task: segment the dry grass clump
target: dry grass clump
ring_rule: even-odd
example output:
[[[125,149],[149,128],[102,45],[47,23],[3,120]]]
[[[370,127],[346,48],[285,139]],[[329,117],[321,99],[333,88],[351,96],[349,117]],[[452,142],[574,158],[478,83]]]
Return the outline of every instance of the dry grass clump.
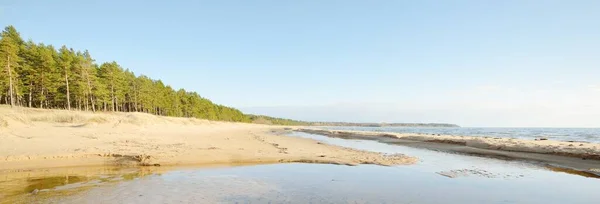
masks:
[[[64,123],[87,123],[91,122],[96,123],[105,123],[110,121],[110,117],[107,115],[88,112],[77,111],[57,110],[34,109],[32,108],[11,108],[7,107],[6,109],[1,109],[0,114],[1,118],[7,118],[2,120],[7,122],[0,122],[0,126],[3,123],[7,123],[11,121],[16,121],[28,124],[32,122]]]
[[[209,124],[209,121],[195,118],[182,118],[162,116],[158,116],[146,113],[134,112],[125,113],[121,112],[96,112],[59,110],[55,109],[51,110],[47,109],[42,109],[19,107],[13,108],[0,106],[0,127],[6,127],[16,125],[30,124],[33,122],[58,123],[87,124],[93,123],[96,124],[115,123],[115,125],[125,124],[140,125],[171,124],[196,125]]]
[[[31,122],[30,121],[24,114],[19,111],[14,110],[8,106],[2,105],[4,106],[0,106],[0,127],[6,127],[16,122],[19,123],[25,124],[29,124]]]
[[[93,116],[89,118],[88,117],[87,122],[94,123],[105,123],[109,122],[109,119],[105,117],[101,116]]]
[[[45,122],[64,123],[76,123],[87,122],[87,118],[83,116],[83,115],[76,112],[64,112],[60,111],[62,112],[53,112],[49,114],[32,115],[28,118],[32,121],[39,122]]]
[[[204,120],[195,118],[173,117],[167,116],[153,116],[152,114],[152,117],[154,117],[155,122],[159,122],[158,121],[162,122],[166,122],[175,124],[190,125],[197,125],[206,124],[208,120]]]

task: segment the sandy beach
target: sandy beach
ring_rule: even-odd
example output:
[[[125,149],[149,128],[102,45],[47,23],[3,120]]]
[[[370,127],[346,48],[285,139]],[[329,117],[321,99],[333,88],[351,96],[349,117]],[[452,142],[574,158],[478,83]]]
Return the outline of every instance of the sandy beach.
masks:
[[[570,141],[534,140],[530,140],[507,138],[478,137],[431,134],[399,133],[384,132],[350,131],[326,130],[316,128],[297,128],[296,131],[348,139],[355,139],[376,140],[381,142],[442,151],[462,153],[474,155],[489,156],[504,159],[519,159],[540,162],[544,164],[562,167],[566,167],[589,173],[600,174],[600,144],[594,143]]]
[[[74,166],[114,165],[119,166],[163,166],[253,163],[285,163],[290,162],[325,163],[351,165],[362,164],[394,165],[415,163],[417,159],[403,155],[387,155],[322,144],[314,140],[289,137],[282,135],[287,127],[238,123],[218,122],[188,118],[164,117],[141,113],[96,113],[71,111],[0,107],[0,171],[17,171],[25,169]]]
[[[565,167],[569,169],[556,168],[550,170],[596,178],[599,171],[598,144],[580,142],[540,141],[499,138],[485,138],[445,135],[322,130],[317,127],[295,127],[209,121],[190,118],[164,117],[141,113],[104,113],[0,107],[0,184],[0,203],[47,203],[67,201],[73,203],[91,198],[105,199],[101,194],[123,196],[114,198],[114,202],[144,198],[121,195],[119,191],[134,191],[140,195],[149,196],[153,195],[135,191],[141,187],[127,187],[137,183],[150,189],[166,185],[178,186],[179,183],[155,184],[138,183],[150,181],[160,174],[175,174],[181,170],[225,166],[254,166],[251,164],[297,163],[315,163],[349,165],[372,164],[385,166],[417,163],[418,159],[409,155],[376,153],[377,148],[360,150],[329,144],[324,141],[285,135],[293,131],[304,132],[338,138],[372,140],[381,142],[435,150],[534,161]],[[485,177],[508,176],[512,179],[522,178],[516,174],[503,174],[484,167],[472,169],[464,168],[454,169],[449,167],[434,171],[446,178],[457,178],[466,174],[481,175]],[[219,189],[229,189],[233,184],[248,182],[243,180],[225,180],[229,183]],[[206,191],[195,191],[190,187],[193,198],[205,198]],[[390,168],[381,171],[402,173],[405,169]],[[279,167],[267,165],[253,165],[264,166],[266,170]],[[335,180],[327,178],[330,183]]]

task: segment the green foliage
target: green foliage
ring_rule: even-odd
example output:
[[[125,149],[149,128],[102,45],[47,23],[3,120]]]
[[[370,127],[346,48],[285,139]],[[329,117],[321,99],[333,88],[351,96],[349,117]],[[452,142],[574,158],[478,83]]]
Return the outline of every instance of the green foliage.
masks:
[[[262,124],[277,125],[287,125],[294,126],[298,125],[303,126],[307,126],[312,125],[312,123],[303,121],[292,120],[290,119],[277,118],[268,116],[260,115],[254,115],[248,114],[249,119],[254,123]]]
[[[24,43],[19,34],[13,26],[8,26],[1,32],[0,47],[0,67],[2,71],[0,73],[0,102],[3,97],[6,104],[15,105],[15,101],[18,100],[21,95],[21,87],[22,81],[20,79],[18,71],[22,71],[23,64],[22,59],[23,53],[21,53]]]
[[[0,104],[11,104],[39,108],[70,108],[80,110],[93,111],[143,112],[166,116],[191,117],[213,120],[244,122],[251,122],[251,118],[236,109],[216,104],[194,92],[189,92],[183,89],[176,90],[159,80],[155,80],[143,75],[136,76],[133,72],[123,68],[116,62],[104,63],[100,65],[96,64],[88,51],[80,52],[64,46],[57,51],[52,45],[36,44],[32,41],[24,42],[14,27],[8,25],[2,33],[0,41]]]

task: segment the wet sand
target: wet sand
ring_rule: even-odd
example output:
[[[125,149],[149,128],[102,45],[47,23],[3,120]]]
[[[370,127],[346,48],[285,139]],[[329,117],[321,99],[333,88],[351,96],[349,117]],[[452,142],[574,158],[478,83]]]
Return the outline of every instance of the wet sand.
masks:
[[[250,163],[284,163],[293,162],[342,164],[347,165],[368,164],[389,165],[412,164],[417,159],[399,154],[387,155],[324,144],[308,139],[284,137],[284,127],[238,123],[218,122],[186,118],[164,117],[141,113],[96,113],[58,110],[24,109],[13,109],[0,107],[0,116],[3,125],[0,129],[0,172],[17,171],[27,169],[72,166],[92,166],[97,165],[120,166],[161,166]]]
[[[474,137],[464,136],[438,135],[381,132],[351,131],[326,130],[315,128],[297,128],[296,131],[322,135],[339,138],[350,139],[375,140],[380,142],[441,151],[454,152],[475,155],[493,157],[503,159],[516,159],[540,162],[542,165],[550,165],[563,168],[568,168],[588,174],[593,174],[600,175],[600,144],[580,142],[568,142],[544,140],[536,141],[519,139]]]
[[[375,165],[348,166],[320,164],[303,164],[295,163],[229,167],[176,169],[165,171],[142,170],[138,173],[125,171],[121,176],[109,172],[111,178],[124,178],[116,182],[104,182],[86,190],[70,194],[62,190],[52,190],[34,195],[25,196],[25,201],[44,203],[231,203],[464,203],[594,203],[599,199],[600,184],[596,178],[551,171],[546,168],[526,162],[513,160],[509,161],[483,157],[477,157],[363,140],[349,140],[297,132],[293,132],[289,136],[313,139],[328,144],[362,150],[380,152],[389,154],[404,153],[417,156],[420,160],[418,164],[387,167]],[[83,181],[79,186],[94,185],[93,181]],[[445,172],[454,174],[445,177]],[[154,170],[165,170],[164,166]]]

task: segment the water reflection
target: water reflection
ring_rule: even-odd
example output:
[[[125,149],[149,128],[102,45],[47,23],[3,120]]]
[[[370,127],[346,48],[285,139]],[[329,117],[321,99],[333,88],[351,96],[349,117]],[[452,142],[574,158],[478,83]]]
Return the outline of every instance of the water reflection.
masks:
[[[69,184],[73,184],[81,182],[86,181],[90,178],[82,176],[80,176],[68,175],[63,176],[44,177],[38,178],[31,178],[27,179],[27,181],[28,185],[24,188],[23,193],[30,193],[34,191],[35,190],[40,190],[51,189],[59,186],[63,186]]]
[[[478,203],[596,203],[600,198],[600,183],[598,179],[564,173],[560,170],[550,171],[543,166],[517,161],[510,161],[460,155],[379,143],[374,141],[347,140],[295,132],[292,136],[311,138],[332,144],[354,148],[387,153],[402,153],[421,158],[420,162],[414,165],[387,167],[370,165],[350,166],[343,166],[320,164],[278,164],[234,167],[177,169],[173,170],[162,167],[153,169],[86,171],[64,171],[62,176],[47,173],[48,183],[87,186],[94,186],[81,193],[69,194],[55,194],[64,190],[49,191],[46,197],[39,197],[45,193],[34,196],[27,193],[25,201],[33,201],[45,203],[254,203]],[[493,176],[472,176],[449,178],[436,173],[459,169],[481,169]],[[42,181],[30,176],[26,179],[20,178],[28,184],[20,187],[20,192],[32,182]],[[78,183],[71,182],[71,176],[83,177]],[[42,188],[60,189],[65,187],[49,185]],[[65,182],[65,175],[69,175],[69,181]]]
[[[101,203],[270,203],[596,203],[600,196],[600,183],[593,179],[565,174],[559,174],[541,169],[523,169],[519,167],[514,170],[527,175],[517,179],[468,177],[457,179],[446,178],[422,169],[409,166],[386,167],[369,165],[363,165],[354,167],[318,164],[274,164],[267,165],[227,168],[178,170],[165,173],[160,176],[148,176],[111,186],[92,189],[84,194],[51,200],[56,203],[80,203],[84,202]]]
[[[69,195],[77,192],[86,189],[106,183],[115,182],[123,180],[130,180],[148,175],[153,175],[157,169],[148,167],[142,168],[125,168],[103,167],[74,167],[70,168],[42,169],[25,171],[9,172],[0,173],[0,203],[26,203],[37,202],[55,196]]]
[[[579,171],[567,168],[563,168],[554,166],[547,165],[546,168],[549,170],[556,172],[560,172],[565,173],[582,176],[590,178],[593,178],[600,179],[600,175],[595,174],[593,173],[581,171]]]

